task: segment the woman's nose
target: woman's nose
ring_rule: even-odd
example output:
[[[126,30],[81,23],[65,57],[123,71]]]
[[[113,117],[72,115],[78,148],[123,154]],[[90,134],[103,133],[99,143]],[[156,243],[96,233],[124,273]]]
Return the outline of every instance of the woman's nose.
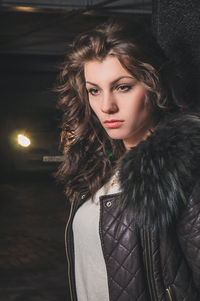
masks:
[[[103,97],[101,107],[102,112],[112,114],[112,113],[116,113],[118,110],[118,108],[116,100],[113,94],[111,93],[106,93],[108,94],[104,94]]]

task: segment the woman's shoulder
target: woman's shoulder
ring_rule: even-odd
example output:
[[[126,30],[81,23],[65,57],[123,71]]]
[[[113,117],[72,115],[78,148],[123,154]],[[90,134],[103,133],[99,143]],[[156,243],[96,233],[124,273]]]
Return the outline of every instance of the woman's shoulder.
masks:
[[[175,218],[179,215],[181,208],[187,204],[189,195],[195,182],[200,178],[199,166],[200,156],[200,119],[198,114],[190,113],[181,113],[168,116],[158,124],[154,132],[144,141],[129,151],[124,157],[121,162],[120,171],[120,180],[124,201],[127,203],[132,203],[138,219],[143,223],[169,224]]]
[[[161,168],[165,165],[170,168],[170,166],[174,167],[179,163],[185,165],[185,168],[193,170],[199,161],[200,157],[200,114],[194,113],[179,113],[169,115],[159,122],[154,131],[147,139],[141,142],[135,147],[130,150],[124,157],[121,162],[121,171],[124,170],[125,174],[134,167],[134,169],[138,168],[143,170],[144,164],[151,165],[155,163],[157,168]],[[170,162],[178,162],[174,165],[170,164]]]

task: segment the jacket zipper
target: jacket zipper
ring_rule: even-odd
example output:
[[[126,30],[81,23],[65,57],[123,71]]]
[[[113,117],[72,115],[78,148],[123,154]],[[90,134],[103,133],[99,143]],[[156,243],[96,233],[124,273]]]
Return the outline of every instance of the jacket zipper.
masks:
[[[172,296],[172,291],[170,285],[166,290],[166,291],[168,295],[169,301],[173,301]]]
[[[147,280],[149,291],[151,301],[155,301],[154,294],[153,285],[150,275],[151,277],[151,268],[152,266],[151,261],[151,257],[149,253],[147,251],[147,236],[145,226],[143,229],[144,251],[144,260],[146,268],[146,272]]]
[[[75,198],[73,198],[70,210],[69,218],[68,219],[65,230],[65,245],[66,255],[68,266],[68,278],[69,286],[71,301],[73,301],[74,300],[72,292],[72,288],[71,273],[70,274],[71,270],[69,255],[67,241],[66,236],[67,238],[67,233],[69,225],[71,221],[73,209],[74,208]]]

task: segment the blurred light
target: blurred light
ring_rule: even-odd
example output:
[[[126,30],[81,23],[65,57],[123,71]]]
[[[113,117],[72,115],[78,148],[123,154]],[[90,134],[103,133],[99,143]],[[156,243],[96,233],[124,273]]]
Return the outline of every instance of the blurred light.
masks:
[[[17,11],[32,12],[36,12],[39,10],[37,8],[25,6],[16,6],[18,7],[13,7],[13,10]]]
[[[90,16],[96,16],[98,14],[97,11],[96,11],[93,9],[89,9],[86,11],[82,13],[85,15],[90,15],[88,16],[92,15]]]
[[[18,136],[18,144],[24,147],[28,147],[31,143],[29,138],[21,134],[18,134],[17,138]]]

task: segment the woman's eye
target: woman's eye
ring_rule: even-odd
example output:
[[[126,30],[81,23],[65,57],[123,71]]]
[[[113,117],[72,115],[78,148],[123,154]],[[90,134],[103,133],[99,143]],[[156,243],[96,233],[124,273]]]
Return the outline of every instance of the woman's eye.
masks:
[[[94,95],[92,96],[98,95],[99,91],[97,88],[91,88],[87,90],[89,94]]]
[[[131,85],[119,85],[117,88],[117,90],[124,92],[129,91],[131,89]]]

